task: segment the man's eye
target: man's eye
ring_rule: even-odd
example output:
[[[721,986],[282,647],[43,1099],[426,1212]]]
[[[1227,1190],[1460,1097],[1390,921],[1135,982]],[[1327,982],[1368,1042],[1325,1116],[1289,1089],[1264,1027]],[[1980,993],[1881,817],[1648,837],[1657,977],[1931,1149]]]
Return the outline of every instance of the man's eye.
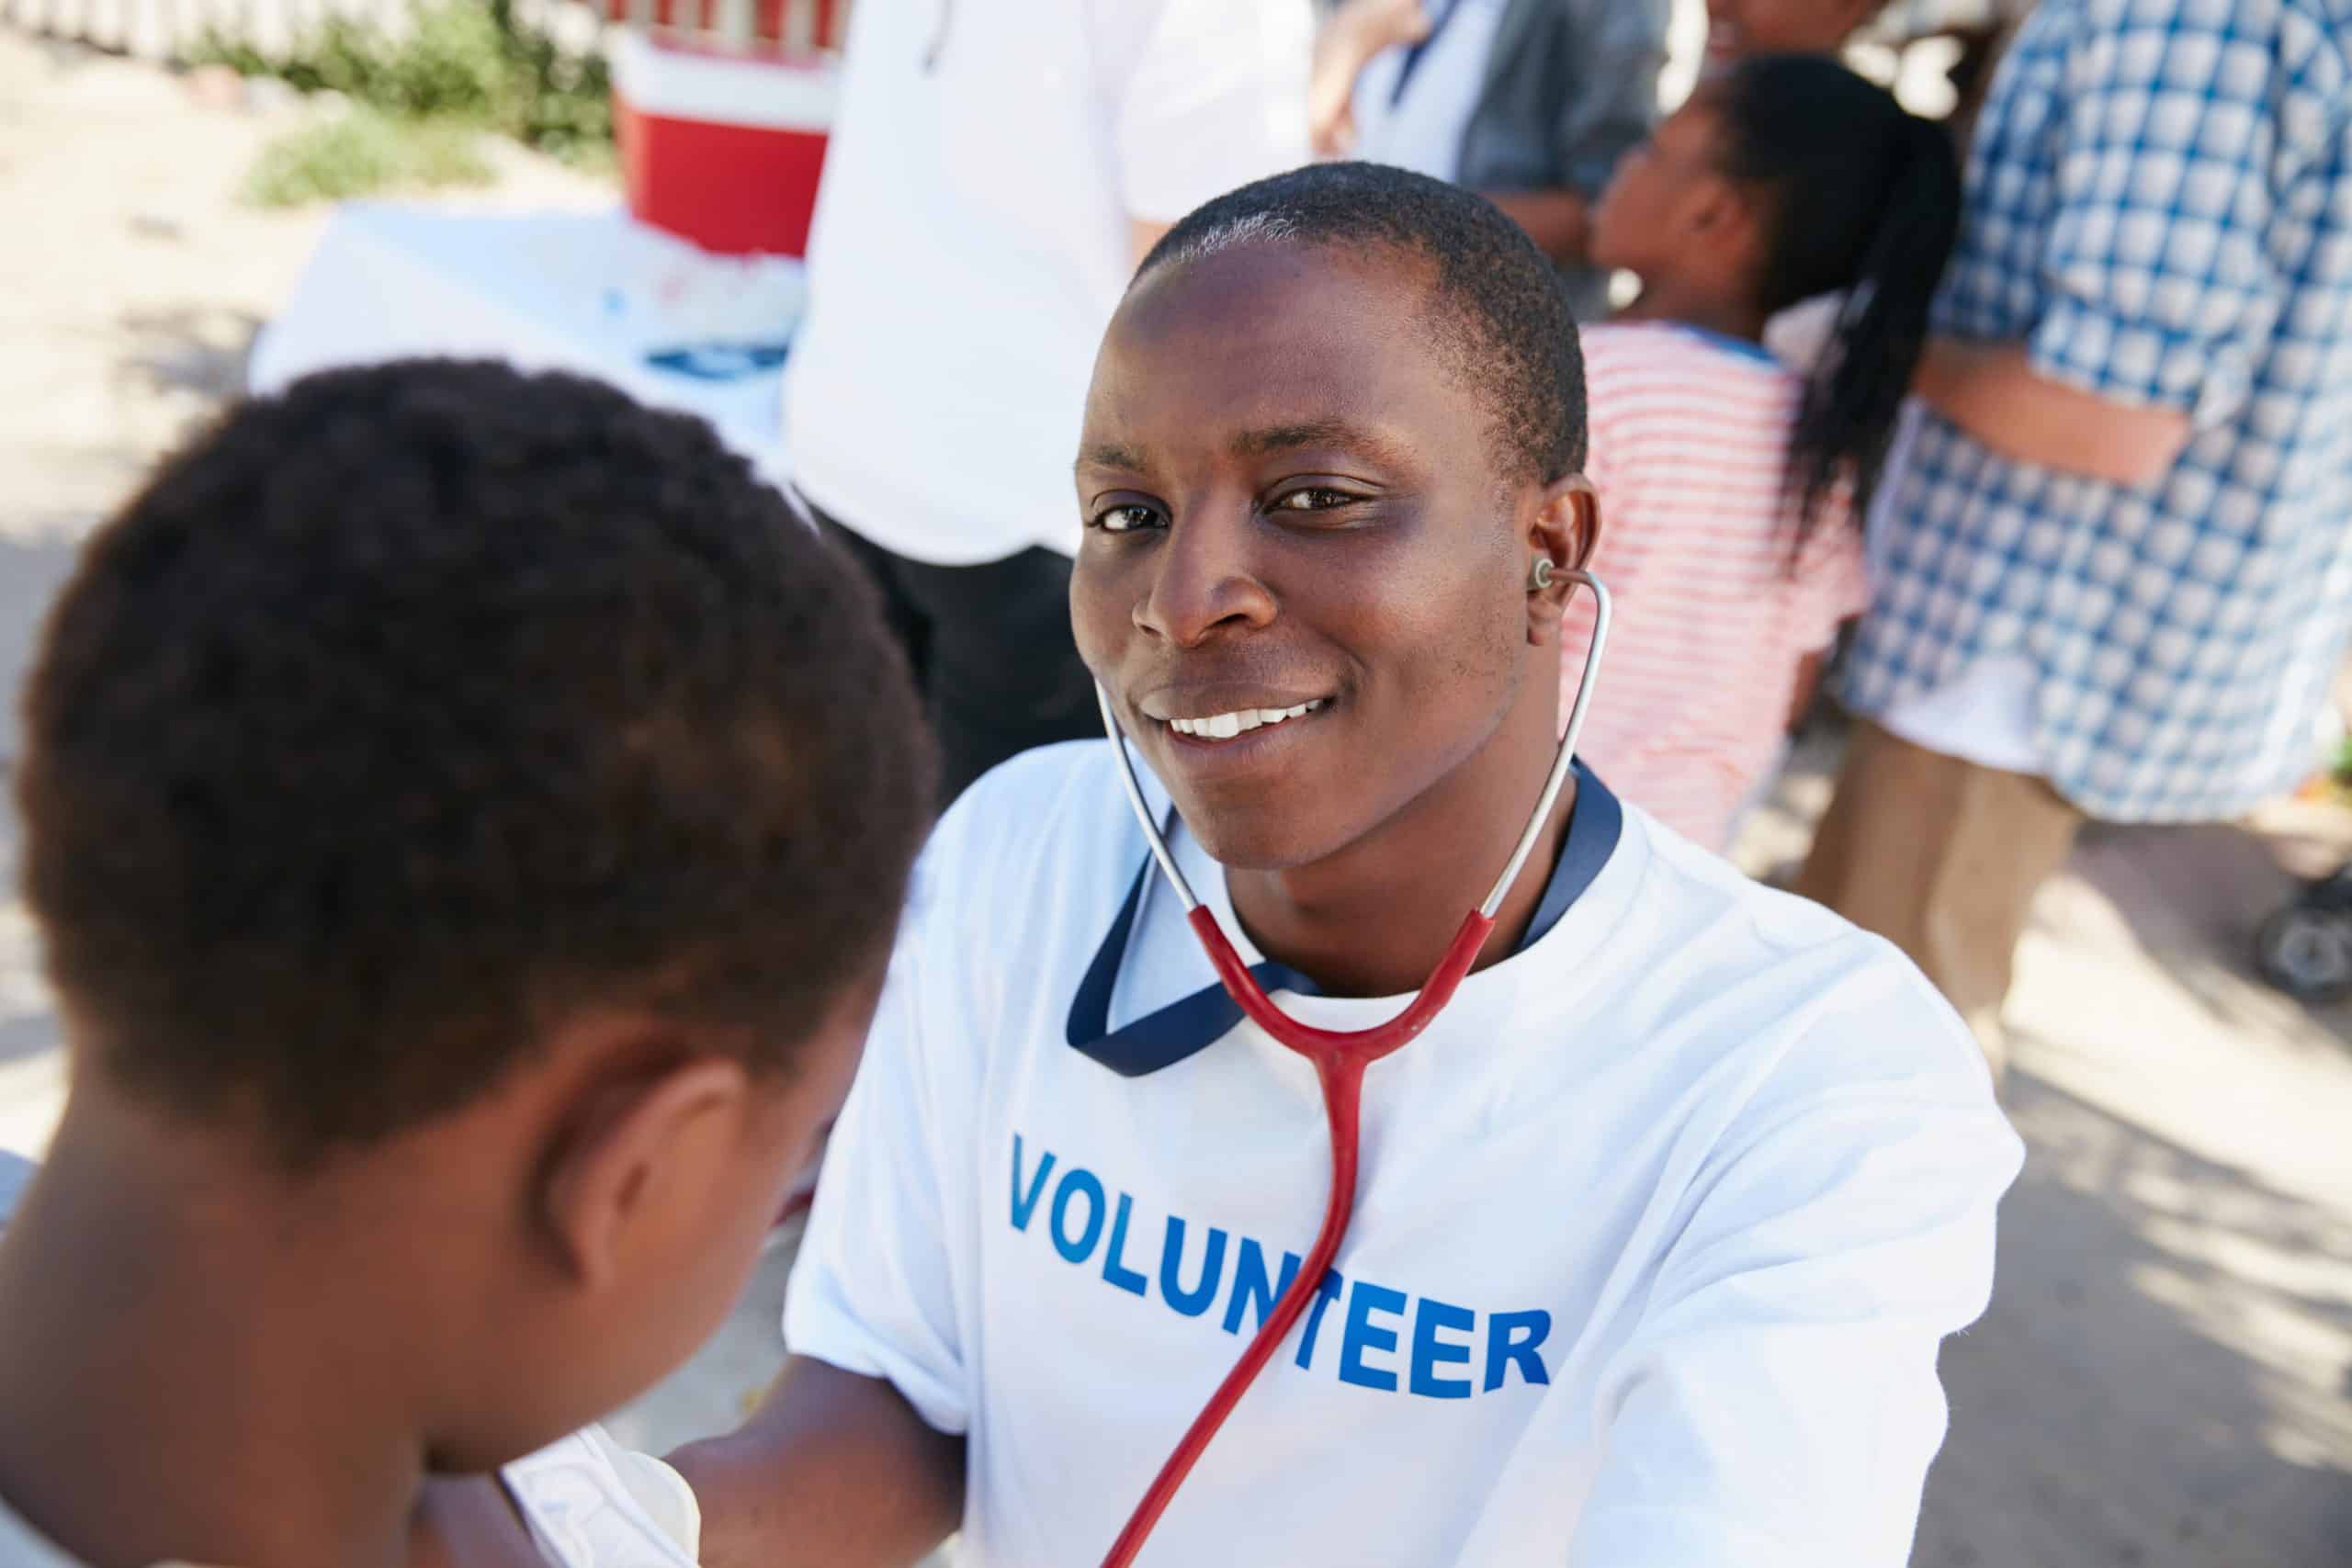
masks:
[[[1323,487],[1309,487],[1289,492],[1276,499],[1270,509],[1274,511],[1308,512],[1323,511],[1353,503],[1360,498],[1347,492]]]
[[[1155,525],[1159,520],[1152,509],[1142,504],[1124,504],[1108,508],[1096,515],[1093,525],[1106,533],[1122,533]]]

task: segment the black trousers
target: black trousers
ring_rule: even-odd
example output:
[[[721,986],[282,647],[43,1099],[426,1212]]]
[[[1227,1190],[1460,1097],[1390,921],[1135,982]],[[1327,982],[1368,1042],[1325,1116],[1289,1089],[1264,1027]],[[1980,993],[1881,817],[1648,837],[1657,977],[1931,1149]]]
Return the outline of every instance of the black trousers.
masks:
[[[1068,595],[1071,569],[1069,558],[1036,546],[1003,559],[956,568],[910,560],[875,544],[811,506],[820,530],[861,564],[881,592],[888,620],[908,656],[941,753],[941,805],[943,808],[985,772],[1023,750],[1102,733],[1091,680],[1078,656],[1070,626]]]

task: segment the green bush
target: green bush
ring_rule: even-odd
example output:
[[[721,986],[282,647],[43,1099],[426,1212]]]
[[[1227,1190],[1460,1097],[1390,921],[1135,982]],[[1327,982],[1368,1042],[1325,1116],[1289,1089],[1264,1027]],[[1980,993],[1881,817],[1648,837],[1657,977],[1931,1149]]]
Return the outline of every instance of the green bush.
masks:
[[[503,29],[513,86],[500,106],[499,129],[527,145],[569,160],[609,166],[615,157],[609,68],[603,56],[565,54],[547,35],[511,25]]]
[[[241,41],[212,32],[198,46],[192,63],[223,63],[245,75],[275,77],[305,93],[334,91],[385,115],[423,120],[449,119],[488,128],[569,161],[608,166],[613,158],[608,71],[601,57],[569,55],[544,34],[515,22],[506,0],[432,0],[414,10],[406,28],[391,29],[343,17],[331,17],[307,35],[284,58],[270,58]]]
[[[246,178],[244,198],[264,207],[291,207],[315,201],[342,200],[389,189],[485,185],[495,176],[477,144],[481,131],[472,124],[455,118],[398,118],[362,105],[347,113],[280,137],[266,147]]]

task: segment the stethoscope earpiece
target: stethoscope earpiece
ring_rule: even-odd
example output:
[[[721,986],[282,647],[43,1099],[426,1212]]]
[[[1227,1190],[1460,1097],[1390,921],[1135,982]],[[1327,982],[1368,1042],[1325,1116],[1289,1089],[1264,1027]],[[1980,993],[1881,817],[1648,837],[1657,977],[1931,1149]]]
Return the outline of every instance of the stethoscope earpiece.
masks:
[[[1543,592],[1550,587],[1555,579],[1555,567],[1548,558],[1537,557],[1532,564],[1528,581],[1529,592]]]

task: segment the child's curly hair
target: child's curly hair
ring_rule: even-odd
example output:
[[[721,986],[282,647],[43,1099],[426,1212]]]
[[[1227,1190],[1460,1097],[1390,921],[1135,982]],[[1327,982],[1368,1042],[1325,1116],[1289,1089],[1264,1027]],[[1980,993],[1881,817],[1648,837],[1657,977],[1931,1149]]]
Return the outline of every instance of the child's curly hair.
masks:
[[[481,364],[421,361],[322,375],[235,410],[175,457],[94,539],[53,614],[25,701],[27,744],[16,786],[27,828],[26,886],[75,1039],[113,1080],[185,1115],[245,1114],[292,1164],[446,1112],[481,1094],[571,1010],[628,1006],[707,1025],[761,1070],[779,1069],[847,987],[876,976],[933,798],[922,716],[865,583],[697,420],[645,409],[604,385]]]

